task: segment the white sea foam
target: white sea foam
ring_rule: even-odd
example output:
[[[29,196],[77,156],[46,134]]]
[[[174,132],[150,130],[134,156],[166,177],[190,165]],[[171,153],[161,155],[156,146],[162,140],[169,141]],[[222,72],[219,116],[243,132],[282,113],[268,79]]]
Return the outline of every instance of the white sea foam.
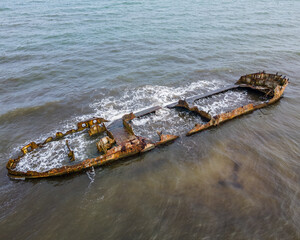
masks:
[[[41,142],[48,136],[54,136],[56,131],[65,131],[74,127],[76,122],[85,120],[95,116],[102,117],[111,121],[119,118],[123,115],[127,113],[139,111],[149,107],[158,105],[163,106],[180,98],[184,98],[216,89],[222,87],[222,83],[217,81],[198,81],[182,87],[156,86],[152,86],[148,85],[131,89],[126,89],[121,92],[119,96],[115,97],[109,96],[98,101],[91,103],[90,106],[95,111],[88,115],[82,115],[68,121],[62,123],[63,129],[58,129],[50,133],[41,135],[42,136],[34,141]],[[58,141],[54,141],[47,144],[42,149],[37,149],[27,154],[22,158],[17,166],[16,170],[23,171],[29,171],[27,170],[42,172],[60,166],[77,163],[89,157],[94,157],[97,153],[96,142],[96,138],[91,139],[87,133],[76,133]],[[181,135],[191,128],[196,123],[202,122],[200,117],[185,111],[178,111],[174,109],[169,109],[163,108],[155,113],[139,119],[134,119],[132,123],[135,134],[157,140],[157,136],[156,131],[162,131],[167,134],[172,134]],[[65,140],[68,140],[71,148],[74,152],[76,160],[72,163],[68,159]]]
[[[175,101],[181,98],[189,97],[190,96],[208,91],[216,89],[221,86],[221,83],[215,80],[211,81],[198,81],[182,87],[156,86],[148,85],[140,87],[133,89],[127,89],[123,91],[123,95],[118,98],[109,97],[105,98],[98,102],[95,102],[90,105],[95,111],[95,115],[103,117],[109,120],[113,120],[117,119],[121,117],[127,113],[139,111],[143,109],[158,105],[162,106]]]
[[[195,102],[195,104],[199,109],[210,113],[210,115],[214,116],[218,114],[233,110],[234,109],[242,106],[249,103],[262,103],[262,101],[250,94],[246,91],[236,90],[232,90],[226,92],[215,95],[212,96],[207,98],[201,99]]]
[[[184,110],[182,111],[180,110],[163,108],[150,115],[137,119],[132,120],[132,126],[136,135],[144,136],[152,140],[158,140],[157,131],[161,131],[165,134],[183,135],[197,123],[202,123],[201,117],[195,114],[188,112]]]
[[[67,165],[75,164],[91,156],[88,154],[94,151],[91,149],[94,145],[94,149],[96,152],[96,139],[90,139],[87,133],[77,133],[72,135],[67,136],[63,139],[57,141],[53,141],[46,144],[41,148],[36,149],[22,157],[15,170],[22,171],[36,171],[41,172]],[[71,163],[68,157],[68,150],[66,144],[67,139],[71,148],[74,153],[75,157],[75,161]]]

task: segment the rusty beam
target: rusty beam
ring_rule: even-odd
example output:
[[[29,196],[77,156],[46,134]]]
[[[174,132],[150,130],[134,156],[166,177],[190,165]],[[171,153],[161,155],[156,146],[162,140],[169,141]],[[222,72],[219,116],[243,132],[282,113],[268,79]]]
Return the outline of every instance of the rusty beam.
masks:
[[[184,99],[187,103],[192,103],[197,100],[208,97],[224,92],[230,90],[235,89],[241,87],[238,85],[235,84],[227,86],[223,88],[222,88],[212,91],[209,92],[204,94],[197,95]],[[165,107],[170,108],[175,108],[178,103],[179,102],[174,102],[165,106]]]

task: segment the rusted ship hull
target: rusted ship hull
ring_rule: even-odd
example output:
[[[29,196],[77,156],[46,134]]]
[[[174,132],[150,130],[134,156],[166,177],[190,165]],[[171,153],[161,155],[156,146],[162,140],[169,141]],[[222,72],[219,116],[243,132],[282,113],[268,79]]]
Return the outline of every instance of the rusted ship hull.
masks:
[[[173,135],[167,135],[159,133],[160,140],[157,142],[153,142],[141,136],[136,136],[129,122],[135,118],[140,118],[152,113],[162,108],[159,105],[140,112],[128,114],[113,122],[107,128],[105,125],[106,120],[102,118],[94,118],[77,124],[77,129],[72,129],[64,133],[58,132],[55,137],[48,137],[44,142],[40,143],[32,142],[21,149],[22,154],[18,158],[9,160],[7,164],[8,173],[10,177],[15,179],[22,178],[38,178],[64,175],[79,172],[93,167],[100,166],[113,161],[149,151],[160,145],[174,141],[179,136]],[[279,100],[288,84],[288,79],[280,75],[261,72],[242,76],[235,84],[206,94],[195,96],[170,104],[164,107],[171,108],[182,108],[196,113],[206,120],[206,124],[196,124],[194,128],[187,131],[187,136],[191,135],[204,130],[218,125],[221,123],[242,115],[267,106]],[[59,140],[69,135],[87,130],[90,136],[102,134],[106,134],[106,136],[100,139],[97,145],[99,152],[99,156],[94,158],[90,158],[73,165],[68,165],[42,172],[32,171],[23,172],[17,170],[17,166],[21,159],[28,153],[44,146],[50,142]],[[242,88],[261,92],[269,98],[266,102],[258,104],[251,103],[237,108],[231,111],[212,116],[207,112],[201,110],[194,104],[197,100],[205,98],[231,90]],[[75,157],[73,152],[70,148],[67,140],[66,144],[69,150],[68,154],[70,161],[74,161]]]

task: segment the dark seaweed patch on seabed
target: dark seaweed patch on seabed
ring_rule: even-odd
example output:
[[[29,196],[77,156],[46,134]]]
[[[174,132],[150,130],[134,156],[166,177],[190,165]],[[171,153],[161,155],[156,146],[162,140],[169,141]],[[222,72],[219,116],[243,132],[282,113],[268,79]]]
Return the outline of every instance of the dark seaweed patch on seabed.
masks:
[[[237,189],[243,189],[243,185],[241,183],[238,178],[238,173],[240,169],[240,165],[238,163],[234,162],[233,167],[232,173],[229,178],[229,179],[224,180],[220,180],[219,179],[218,184],[224,187],[229,186],[231,186]]]

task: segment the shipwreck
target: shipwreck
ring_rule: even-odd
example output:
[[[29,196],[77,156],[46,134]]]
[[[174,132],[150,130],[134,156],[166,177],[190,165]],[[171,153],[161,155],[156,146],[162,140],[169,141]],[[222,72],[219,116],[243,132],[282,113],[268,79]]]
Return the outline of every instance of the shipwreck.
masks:
[[[9,159],[6,165],[9,177],[15,179],[40,178],[58,176],[79,172],[114,161],[149,151],[161,145],[171,143],[179,137],[178,135],[158,133],[159,137],[159,141],[153,141],[145,137],[136,135],[131,125],[132,119],[142,118],[155,112],[162,108],[175,109],[183,109],[199,115],[204,122],[198,123],[191,129],[187,129],[186,134],[188,136],[218,125],[221,123],[272,104],[280,99],[289,81],[287,78],[277,74],[270,74],[262,72],[242,76],[235,84],[204,94],[183,99],[165,106],[155,106],[139,112],[126,114],[120,119],[114,121],[109,124],[107,120],[99,117],[77,123],[77,129],[72,129],[63,133],[58,131],[55,136],[48,137],[41,143],[32,142],[20,149],[21,153],[16,159]],[[23,158],[32,152],[37,151],[53,141],[60,141],[73,134],[78,134],[84,133],[98,140],[93,147],[98,149],[98,156],[81,160],[77,159],[69,144],[68,140],[65,140],[66,152],[68,160],[68,164],[43,171],[23,171],[18,168],[18,165]],[[251,102],[225,112],[214,115],[207,111],[205,111],[199,107],[199,101],[203,100],[222,93],[237,89],[241,89],[245,91],[251,91],[259,94],[264,101],[256,102]]]

